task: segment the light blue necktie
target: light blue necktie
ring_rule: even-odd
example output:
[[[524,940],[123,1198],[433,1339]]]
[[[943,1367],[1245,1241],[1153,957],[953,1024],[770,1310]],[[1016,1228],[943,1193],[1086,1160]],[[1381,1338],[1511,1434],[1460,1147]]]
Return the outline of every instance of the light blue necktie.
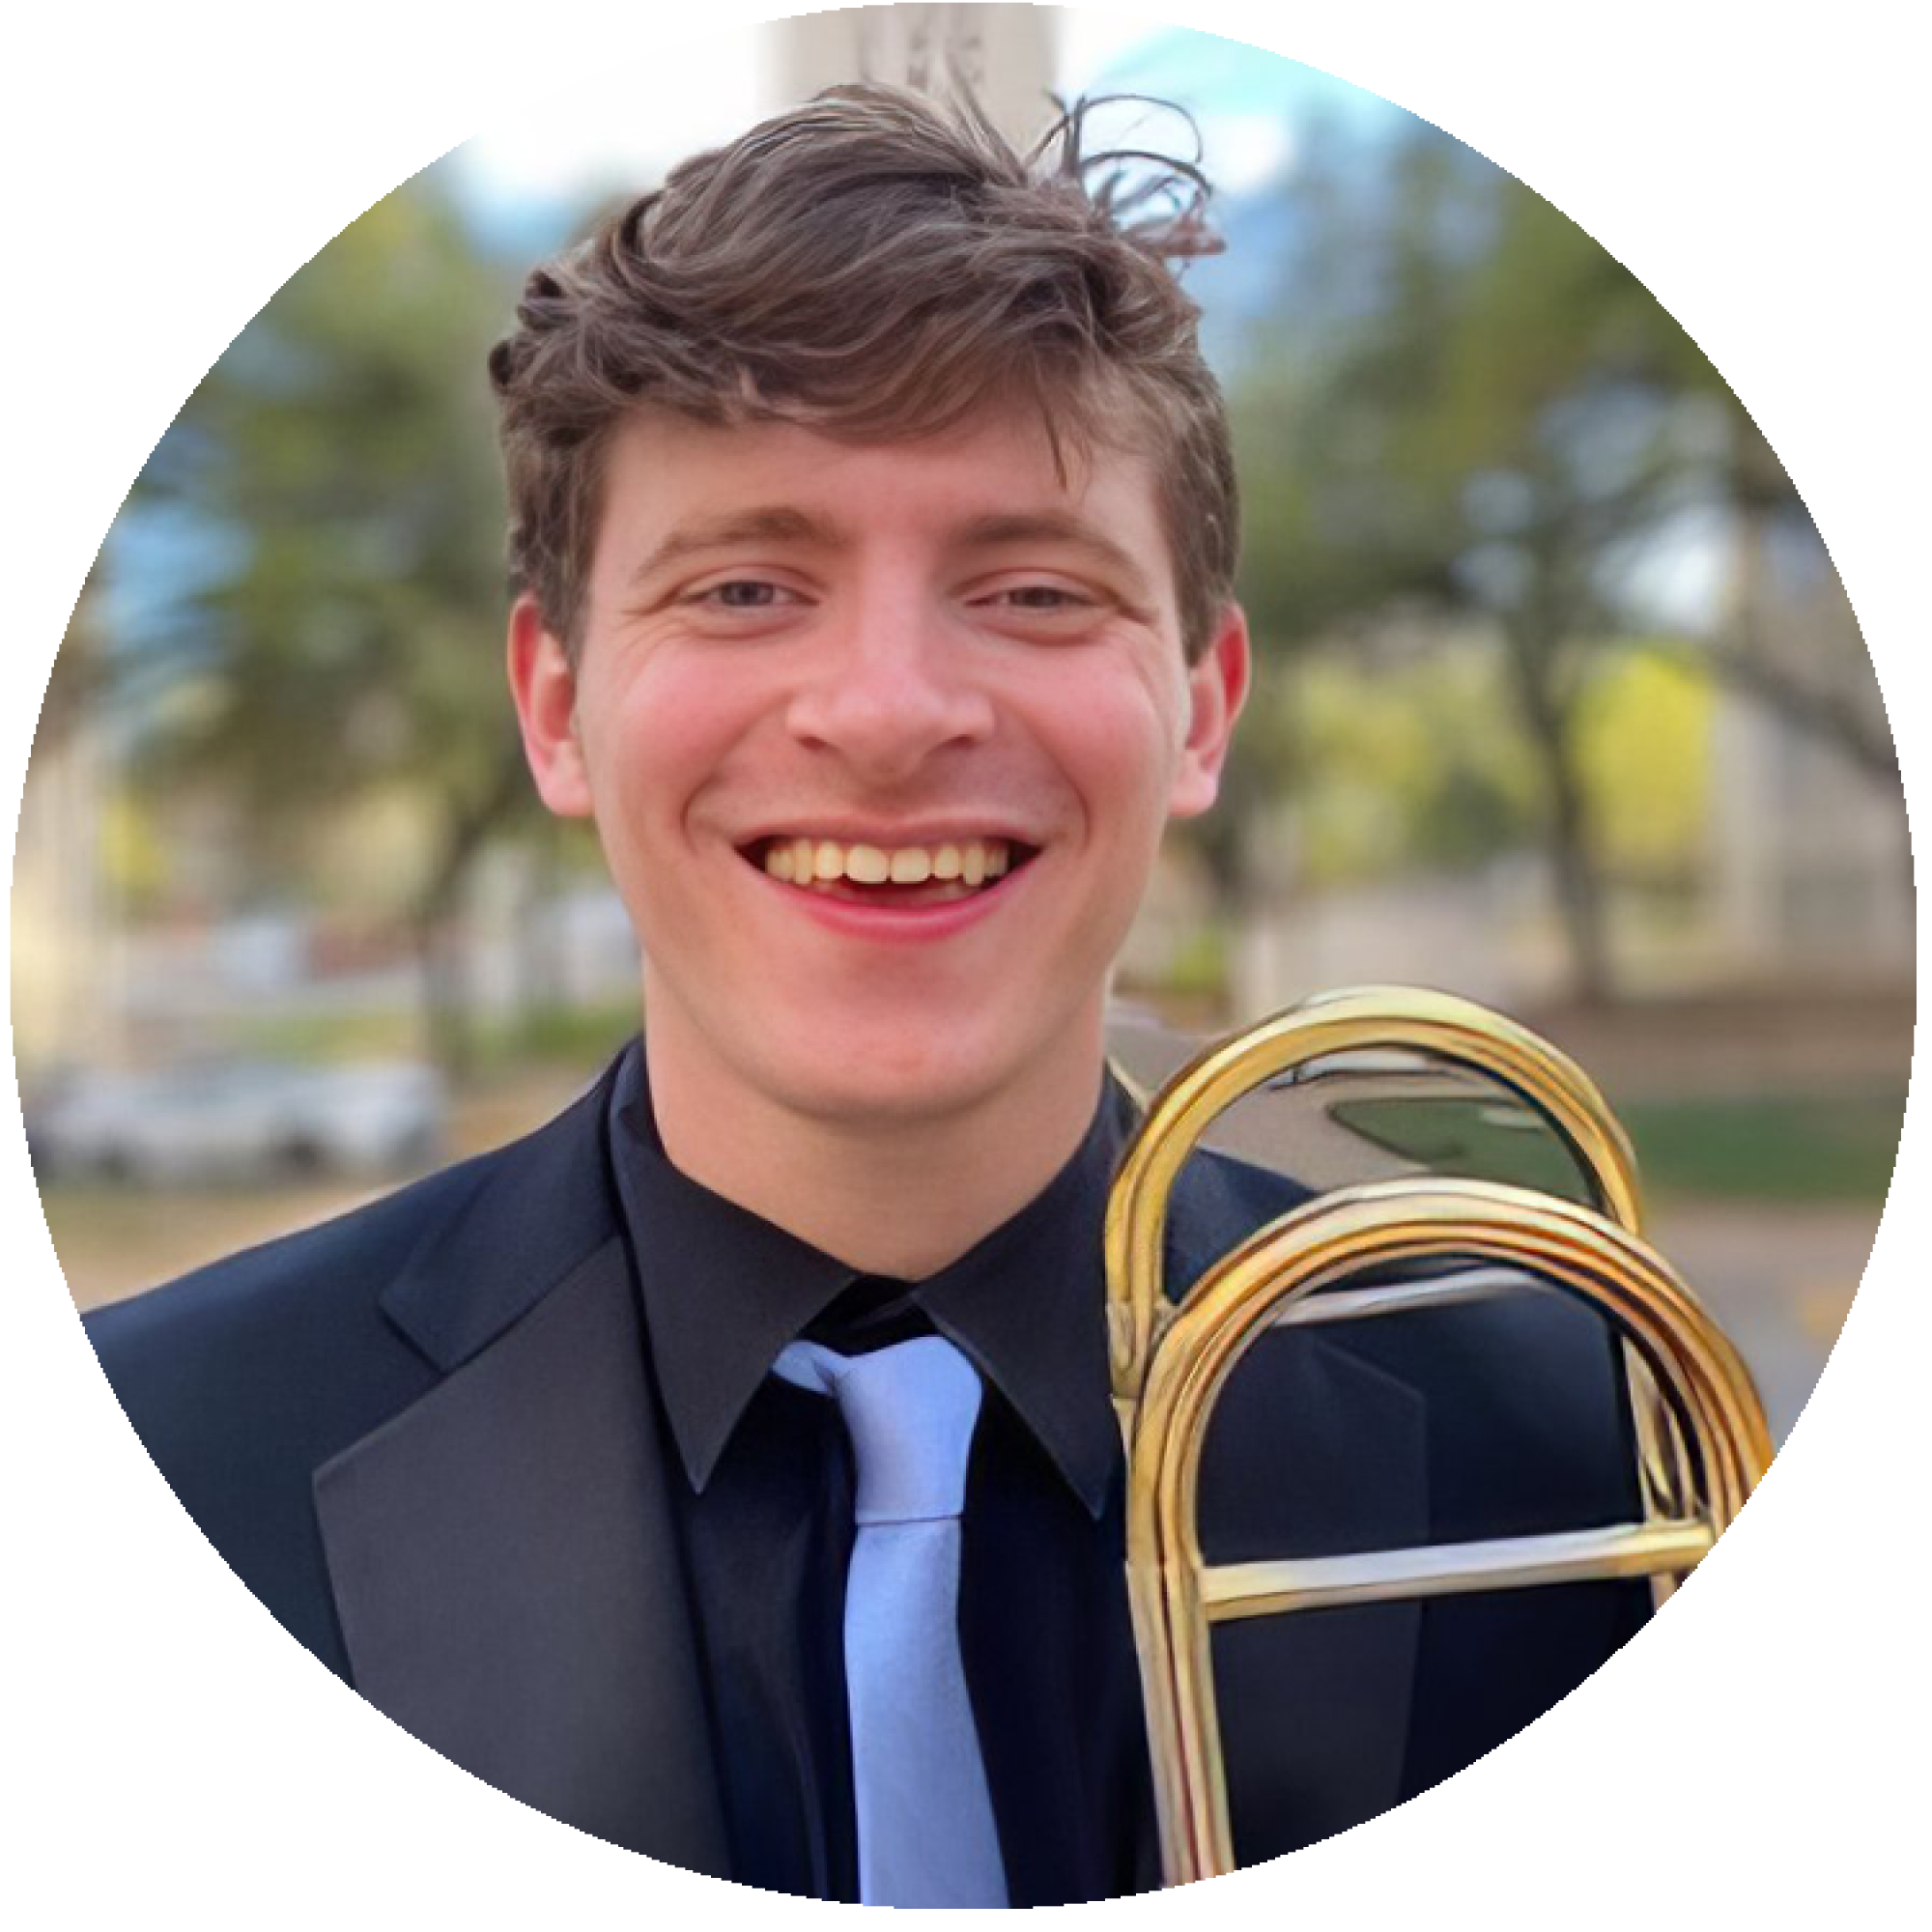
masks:
[[[857,1470],[856,1533],[848,1573],[844,1631],[862,1903],[895,1906],[1006,1906],[1008,1894],[987,1784],[960,1658],[957,1632],[960,1528],[968,1456],[982,1393],[978,1373],[952,1343],[927,1335],[850,1359],[810,1342],[794,1342],[780,1354],[774,1370],[792,1383],[836,1397],[852,1444]]]

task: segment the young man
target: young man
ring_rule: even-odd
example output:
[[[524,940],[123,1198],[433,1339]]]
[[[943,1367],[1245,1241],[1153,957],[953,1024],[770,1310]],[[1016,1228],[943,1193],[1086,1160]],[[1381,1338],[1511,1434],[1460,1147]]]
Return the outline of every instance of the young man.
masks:
[[[1157,1882],[1138,1680],[1122,1579],[1122,1472],[1101,1325],[1100,1213],[1132,1108],[1104,1073],[1102,998],[1167,819],[1208,808],[1248,677],[1226,417],[1166,256],[1200,245],[1193,213],[1135,229],[1084,188],[1076,117],[1031,168],[978,123],[884,89],[843,89],[694,161],[528,286],[517,331],[494,355],[513,503],[509,673],[532,774],[553,810],[593,818],[644,953],[644,1032],[585,1100],[527,1141],[96,1319],[94,1339],[133,1421],[197,1523],[291,1633],[402,1725],[484,1779],[578,1827],[664,1860],[774,1889],[882,1903],[1049,1903],[1112,1895]],[[1535,1297],[1340,1342],[1283,1338],[1211,1446],[1210,1553],[1310,1553],[1609,1520],[1631,1514],[1631,1462],[1614,1362],[1593,1322]],[[1642,1615],[1642,1589],[1608,1585],[1236,1627],[1218,1661],[1241,1855],[1270,1857],[1369,1816],[1483,1753],[1593,1669]],[[1289,1182],[1206,1161],[1176,1202],[1176,1280],[1298,1198]],[[947,1500],[913,1493],[948,1417]]]

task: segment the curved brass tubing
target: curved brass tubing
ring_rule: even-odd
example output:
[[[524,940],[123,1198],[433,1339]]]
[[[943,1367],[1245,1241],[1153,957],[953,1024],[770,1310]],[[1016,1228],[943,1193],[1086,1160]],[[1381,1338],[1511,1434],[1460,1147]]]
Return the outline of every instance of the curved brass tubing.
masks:
[[[1117,1179],[1106,1231],[1115,1397],[1128,1447],[1128,1581],[1141,1664],[1168,1883],[1214,1875],[1235,1866],[1208,1645],[1214,1624],[1234,1619],[1367,1602],[1609,1577],[1651,1577],[1661,1595],[1700,1558],[1741,1508],[1773,1454],[1762,1409],[1741,1358],[1685,1284],[1637,1235],[1637,1179],[1625,1136],[1583,1073],[1530,1033],[1463,999],[1406,989],[1363,989],[1312,1002],[1198,1058],[1157,1096]],[[1274,1323],[1376,1318],[1466,1293],[1456,1275],[1428,1274],[1350,1290],[1350,1276],[1445,1261],[1522,1271],[1595,1307],[1625,1338],[1640,1452],[1642,1520],[1575,1532],[1321,1558],[1208,1567],[1199,1548],[1195,1503],[1202,1449],[1214,1402],[1247,1350]],[[1366,1047],[1409,1046],[1495,1075],[1539,1108],[1577,1152],[1604,1211],[1498,1182],[1423,1178],[1369,1182],[1321,1196],[1264,1228],[1209,1268],[1176,1310],[1164,1296],[1161,1237],[1173,1180],[1214,1115],[1258,1084],[1312,1058]]]
[[[1637,1175],[1628,1139],[1592,1082],[1575,1063],[1528,1030],[1473,1001],[1426,988],[1367,986],[1322,994],[1208,1049],[1176,1074],[1154,1098],[1116,1178],[1105,1223],[1110,1355],[1115,1400],[1127,1410],[1137,1401],[1158,1327],[1166,1318],[1160,1244],[1173,1184],[1213,1119],[1256,1088],[1320,1058],[1363,1049],[1403,1048],[1493,1076],[1541,1112],[1576,1154],[1605,1215],[1635,1233],[1642,1225]]]

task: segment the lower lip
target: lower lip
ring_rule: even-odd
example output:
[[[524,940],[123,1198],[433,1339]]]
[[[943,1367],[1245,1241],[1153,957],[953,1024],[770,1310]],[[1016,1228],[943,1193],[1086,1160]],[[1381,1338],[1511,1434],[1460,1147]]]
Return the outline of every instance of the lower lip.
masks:
[[[1034,862],[1029,863],[964,897],[920,907],[872,905],[792,885],[761,872],[757,874],[772,891],[783,895],[784,902],[838,934],[887,944],[914,944],[940,941],[970,928],[1006,903]]]

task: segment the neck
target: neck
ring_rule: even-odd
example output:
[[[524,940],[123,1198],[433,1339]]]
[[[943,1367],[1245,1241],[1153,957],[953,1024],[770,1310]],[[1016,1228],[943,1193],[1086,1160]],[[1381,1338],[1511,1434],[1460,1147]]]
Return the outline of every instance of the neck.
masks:
[[[683,1174],[862,1272],[917,1281],[947,1266],[1035,1199],[1074,1153],[1093,1121],[1105,1060],[1097,1024],[1091,1038],[1033,1068],[1022,1081],[940,1114],[808,1115],[713,1074],[671,1029],[646,1030],[645,1046],[653,1109],[665,1151]]]

